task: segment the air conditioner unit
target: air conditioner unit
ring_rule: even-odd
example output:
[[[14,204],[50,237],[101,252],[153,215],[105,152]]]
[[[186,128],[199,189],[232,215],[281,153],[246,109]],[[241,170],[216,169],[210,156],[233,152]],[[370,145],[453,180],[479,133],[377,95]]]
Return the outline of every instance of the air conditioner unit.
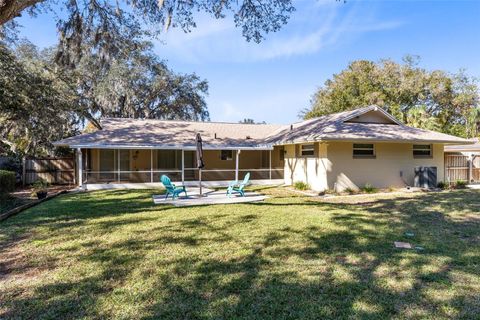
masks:
[[[414,168],[415,175],[414,178],[414,187],[427,188],[436,188],[437,184],[437,167],[426,167],[420,166]]]

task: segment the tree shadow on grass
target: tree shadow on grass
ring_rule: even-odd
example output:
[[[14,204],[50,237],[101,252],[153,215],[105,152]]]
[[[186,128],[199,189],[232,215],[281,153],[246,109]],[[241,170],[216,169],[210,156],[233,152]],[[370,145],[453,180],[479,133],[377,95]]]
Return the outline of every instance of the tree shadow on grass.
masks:
[[[447,230],[470,234],[480,229],[479,221],[457,221],[435,210],[467,209],[473,205],[477,194],[427,194],[419,199],[379,200],[368,206],[362,206],[362,210],[375,214],[370,218],[356,212],[331,217],[340,226],[349,226],[347,231],[326,233],[319,227],[312,227],[299,230],[284,228],[265,237],[263,241],[250,249],[250,255],[225,261],[212,260],[187,264],[183,261],[183,273],[198,275],[192,280],[179,286],[175,274],[164,276],[160,284],[151,289],[167,291],[166,298],[147,309],[145,319],[164,318],[236,318],[240,319],[335,318],[360,318],[413,317],[433,316],[439,318],[473,318],[477,316],[480,306],[475,292],[464,290],[439,299],[432,295],[431,290],[447,293],[458,281],[458,273],[465,273],[475,277],[480,276],[479,270],[474,267],[480,262],[480,257],[464,245],[459,245],[464,239],[454,239],[456,232],[449,232],[445,241],[453,241],[453,246],[442,247],[443,243],[431,236]],[[393,240],[404,240],[404,230],[414,229],[419,235],[413,241],[435,241],[436,248],[425,243],[426,251],[401,251],[393,247]],[[319,270],[306,279],[299,276],[304,270],[284,270],[277,265],[294,257],[309,270],[308,261],[319,262]],[[302,237],[306,246],[294,247],[277,244],[287,242],[293,237]],[[333,207],[348,208],[353,206],[341,204]],[[340,272],[345,272],[349,275],[342,280]],[[179,309],[178,300],[184,301]]]
[[[479,249],[472,246],[480,229],[479,221],[471,209],[477,200],[478,193],[463,192],[448,194],[429,194],[416,198],[378,200],[367,205],[326,204],[322,203],[292,204],[298,206],[317,206],[320,214],[326,210],[339,212],[328,217],[334,227],[327,230],[318,224],[305,227],[281,227],[256,235],[253,242],[239,242],[240,249],[220,257],[192,255],[197,247],[231,243],[240,240],[229,230],[233,225],[261,223],[257,214],[229,215],[223,213],[178,220],[162,226],[149,238],[132,238],[105,245],[95,241],[85,242],[88,253],[76,258],[101,267],[97,276],[89,276],[40,285],[29,297],[8,297],[8,312],[0,315],[5,318],[33,315],[54,318],[91,317],[96,318],[116,316],[116,310],[102,310],[95,307],[99,297],[111,297],[112,291],[122,289],[127,309],[138,308],[137,318],[152,319],[211,319],[226,318],[245,319],[392,318],[476,318],[480,309],[477,292],[469,290],[468,276],[479,278]],[[151,274],[145,273],[141,280],[149,279],[149,285],[139,293],[129,293],[125,283],[146,259],[148,253],[156,253],[155,247],[181,246],[188,249],[184,255],[161,258]],[[425,246],[425,251],[402,251],[392,247],[395,240],[411,241]],[[448,214],[453,210],[466,212],[463,218]],[[405,230],[414,230],[415,238],[405,238]],[[201,237],[206,232],[213,235],[209,238]],[[259,208],[254,204],[248,204],[253,208]],[[294,209],[293,214],[302,214]]]

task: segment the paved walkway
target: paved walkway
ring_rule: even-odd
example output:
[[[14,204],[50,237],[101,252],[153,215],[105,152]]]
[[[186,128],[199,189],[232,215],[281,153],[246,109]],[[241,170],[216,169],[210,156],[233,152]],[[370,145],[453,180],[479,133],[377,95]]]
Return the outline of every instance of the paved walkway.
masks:
[[[227,198],[225,190],[215,191],[204,187],[202,191],[203,195],[202,198],[199,193],[199,188],[187,188],[188,196],[189,197],[181,196],[173,201],[170,196],[167,200],[164,195],[153,195],[153,200],[155,204],[167,204],[177,206],[179,207],[188,206],[211,205],[216,204],[244,203],[262,201],[266,199],[266,196],[253,192],[246,192],[244,198],[237,194]]]
[[[479,190],[480,188],[480,184],[471,184],[467,185],[467,188]]]

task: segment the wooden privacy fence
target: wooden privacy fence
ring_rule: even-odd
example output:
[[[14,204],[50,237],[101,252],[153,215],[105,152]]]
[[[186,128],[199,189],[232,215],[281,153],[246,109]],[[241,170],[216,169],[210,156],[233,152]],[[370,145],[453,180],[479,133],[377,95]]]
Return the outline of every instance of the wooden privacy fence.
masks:
[[[470,182],[480,182],[480,156],[478,155],[471,157],[464,155],[455,155],[445,154],[445,174],[446,180],[453,183],[458,180],[466,181]]]
[[[40,179],[48,182],[52,184],[75,184],[75,162],[73,158],[35,158],[33,159],[26,159],[24,163],[24,184],[30,184]]]

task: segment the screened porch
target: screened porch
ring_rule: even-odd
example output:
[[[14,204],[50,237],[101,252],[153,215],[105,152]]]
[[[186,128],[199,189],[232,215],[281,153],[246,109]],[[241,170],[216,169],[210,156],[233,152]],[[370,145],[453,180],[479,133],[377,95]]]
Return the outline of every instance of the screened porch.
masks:
[[[79,181],[79,185],[90,184],[114,184],[137,183],[158,183],[162,174],[166,174],[175,182],[194,182],[199,180],[199,171],[196,165],[196,151],[190,150],[156,149],[82,149],[77,151],[77,162]],[[271,150],[204,150],[204,158],[205,166],[202,170],[202,181],[228,181],[242,179],[248,171],[251,175],[251,180],[274,180],[283,179],[284,173],[284,152],[283,147],[275,147]]]

